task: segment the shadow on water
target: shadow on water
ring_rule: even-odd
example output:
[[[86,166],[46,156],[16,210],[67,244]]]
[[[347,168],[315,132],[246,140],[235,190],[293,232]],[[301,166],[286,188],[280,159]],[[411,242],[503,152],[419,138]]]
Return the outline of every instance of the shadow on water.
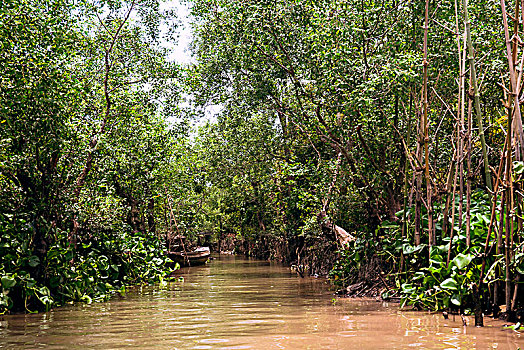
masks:
[[[288,269],[278,264],[232,256],[220,256],[205,266],[185,268],[177,272],[185,281],[169,284],[166,288],[150,287],[135,288],[123,298],[116,297],[106,303],[69,306],[41,314],[4,316],[0,318],[0,349],[113,349],[128,348],[151,349],[399,349],[515,349],[524,346],[524,342],[519,333],[501,328],[502,323],[491,321],[486,328],[463,327],[460,318],[445,320],[441,316],[424,313],[398,311],[398,305],[367,300],[343,299],[332,300],[333,296],[325,279],[299,278]]]

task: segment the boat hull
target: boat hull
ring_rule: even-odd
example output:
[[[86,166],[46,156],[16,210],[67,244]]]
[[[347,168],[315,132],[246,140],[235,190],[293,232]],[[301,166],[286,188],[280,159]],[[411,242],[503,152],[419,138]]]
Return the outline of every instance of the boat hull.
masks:
[[[177,263],[182,267],[191,266],[195,266],[204,265],[208,260],[210,256],[210,251],[208,247],[203,247],[191,252],[168,252],[168,257],[176,263]]]

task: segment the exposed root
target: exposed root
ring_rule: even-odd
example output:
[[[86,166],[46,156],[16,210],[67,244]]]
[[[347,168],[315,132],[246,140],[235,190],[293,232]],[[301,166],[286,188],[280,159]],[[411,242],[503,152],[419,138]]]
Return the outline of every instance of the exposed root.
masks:
[[[385,280],[379,278],[372,281],[362,281],[351,285],[343,289],[337,290],[336,295],[343,297],[355,297],[380,298],[384,300],[400,300],[399,296],[389,294],[392,289],[392,285],[384,284]]]

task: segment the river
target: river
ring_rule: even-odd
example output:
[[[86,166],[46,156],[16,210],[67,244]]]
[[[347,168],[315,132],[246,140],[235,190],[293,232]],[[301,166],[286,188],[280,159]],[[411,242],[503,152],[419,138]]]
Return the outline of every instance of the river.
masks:
[[[221,256],[206,266],[183,269],[179,273],[185,281],[169,283],[166,288],[152,287],[135,288],[123,297],[115,297],[108,302],[67,306],[42,314],[0,316],[0,349],[260,349],[458,349],[524,349],[524,338],[517,332],[502,328],[502,322],[486,319],[487,328],[463,327],[459,316],[445,321],[441,315],[409,311],[398,311],[398,304],[356,299],[334,299],[328,284],[323,279],[307,278],[302,279],[291,273],[289,269],[278,264],[232,256]]]

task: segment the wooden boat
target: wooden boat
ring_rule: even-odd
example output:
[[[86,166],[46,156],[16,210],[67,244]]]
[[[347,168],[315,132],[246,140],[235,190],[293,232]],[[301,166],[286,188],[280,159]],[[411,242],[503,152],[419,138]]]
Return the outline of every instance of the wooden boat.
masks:
[[[210,256],[210,251],[209,247],[200,247],[190,252],[168,252],[168,257],[175,262],[180,264],[181,267],[190,266],[196,266],[205,264],[208,260]]]

